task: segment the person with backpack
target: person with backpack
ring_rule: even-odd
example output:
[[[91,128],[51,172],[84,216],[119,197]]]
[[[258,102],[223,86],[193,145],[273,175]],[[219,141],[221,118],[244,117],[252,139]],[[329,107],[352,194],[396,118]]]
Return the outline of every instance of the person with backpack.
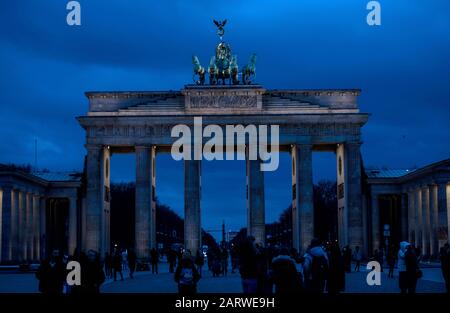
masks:
[[[311,243],[307,251],[304,256],[303,271],[304,279],[305,283],[306,291],[313,293],[324,293],[325,283],[328,279],[329,265],[327,254],[321,245],[319,240],[315,238],[311,240]]]
[[[39,281],[39,291],[44,294],[48,294],[57,295],[63,293],[63,288],[66,276],[66,270],[64,265],[60,256],[59,250],[54,250],[51,255],[50,258],[42,262],[38,269],[36,273],[36,277]]]
[[[174,277],[175,281],[178,285],[178,290],[179,294],[184,294],[191,295],[197,293],[197,284],[200,278],[200,275],[197,270],[193,260],[190,253],[184,253],[176,269]]]
[[[81,286],[80,292],[86,294],[96,294],[100,293],[100,286],[104,283],[105,279],[105,274],[101,263],[100,258],[97,252],[93,250],[89,250],[86,257],[81,264]]]
[[[407,277],[407,292],[410,294],[416,294],[416,289],[417,282],[422,276],[422,272],[419,266],[419,259],[416,253],[416,249],[411,244],[406,248],[405,257],[404,255],[405,260],[405,264]]]
[[[301,291],[301,286],[302,279],[300,275],[297,271],[295,260],[289,256],[289,250],[285,248],[280,250],[280,254],[273,259],[271,265],[271,277],[273,282],[275,286],[275,293],[278,294],[296,293]]]
[[[406,265],[405,260],[406,252],[409,245],[410,247],[410,243],[405,241],[401,241],[403,242],[400,242],[400,248],[398,252],[398,259],[397,264],[399,275],[399,287],[400,289],[403,294],[407,292],[408,288],[408,275],[406,271]]]

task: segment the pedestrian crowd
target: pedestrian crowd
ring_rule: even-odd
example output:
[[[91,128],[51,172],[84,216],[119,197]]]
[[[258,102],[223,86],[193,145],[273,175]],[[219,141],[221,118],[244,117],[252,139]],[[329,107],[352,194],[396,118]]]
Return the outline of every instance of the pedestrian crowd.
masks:
[[[337,294],[346,290],[346,274],[352,271],[359,272],[363,258],[360,247],[356,246],[353,251],[348,245],[341,249],[337,241],[324,244],[316,239],[312,239],[308,248],[301,255],[297,250],[275,245],[269,245],[264,247],[249,236],[238,245],[218,247],[207,251],[200,250],[193,254],[188,250],[181,249],[167,249],[164,253],[180,294],[196,294],[197,285],[203,275],[205,262],[213,277],[227,276],[230,261],[232,274],[238,271],[240,275],[243,293],[272,293],[281,294],[292,293]],[[106,253],[102,261],[97,252],[90,250],[86,253],[75,251],[74,255],[69,257],[60,254],[59,250],[54,250],[48,259],[41,263],[36,273],[39,283],[39,289],[42,293],[51,294],[71,293],[78,294],[100,292],[100,287],[107,279],[123,281],[126,272],[132,280],[136,270],[151,270],[153,274],[158,274],[158,266],[160,255],[157,249],[151,249],[148,268],[142,263],[138,264],[136,254],[133,249],[116,249],[110,254]],[[400,293],[415,293],[418,280],[422,277],[420,248],[408,242],[404,241],[399,244],[398,252],[393,245],[387,249],[386,258],[382,250],[375,250],[371,260],[379,262],[381,271],[386,260],[389,270],[388,277],[393,279],[395,264],[397,267]],[[447,242],[440,250],[440,259],[442,272],[448,294],[450,287],[450,247]],[[72,260],[80,262],[81,272],[81,285],[68,286],[66,279],[69,272],[65,265]]]

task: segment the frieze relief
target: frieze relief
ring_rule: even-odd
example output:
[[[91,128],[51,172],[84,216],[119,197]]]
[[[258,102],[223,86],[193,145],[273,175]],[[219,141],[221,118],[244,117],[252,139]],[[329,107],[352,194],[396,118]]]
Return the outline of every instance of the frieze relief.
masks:
[[[114,126],[110,125],[104,126],[91,126],[88,133],[90,138],[115,137],[133,137],[170,136],[171,130],[174,125],[164,124],[157,124],[153,125],[130,125]],[[360,135],[360,125],[356,124],[346,124],[326,123],[328,124],[318,123],[314,124],[310,123],[304,123],[300,124],[280,124],[280,135],[321,136],[347,135],[354,136]],[[204,123],[203,127],[208,125]]]
[[[195,96],[189,96],[189,104],[190,108],[194,109],[199,108],[257,108],[257,95],[221,95],[219,96],[197,95]]]

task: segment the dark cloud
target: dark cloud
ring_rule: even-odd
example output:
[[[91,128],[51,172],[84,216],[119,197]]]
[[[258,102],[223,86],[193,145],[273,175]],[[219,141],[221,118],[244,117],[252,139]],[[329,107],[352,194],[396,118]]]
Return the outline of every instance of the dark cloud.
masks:
[[[80,0],[82,7],[82,27],[69,27],[66,23],[65,1],[3,1],[0,8],[0,124],[4,140],[0,141],[0,162],[34,163],[34,141],[38,141],[38,162],[40,166],[55,169],[82,169],[84,134],[74,117],[85,114],[88,105],[83,93],[88,90],[159,90],[178,89],[191,81],[191,56],[196,53],[204,65],[208,62],[217,40],[211,19],[228,18],[225,37],[243,65],[252,51],[258,54],[258,81],[267,88],[362,88],[360,103],[362,111],[373,114],[363,130],[364,145],[362,149],[365,164],[397,167],[420,166],[449,157],[450,129],[450,61],[450,3],[446,0],[427,1],[415,0],[382,1],[382,27],[369,27],[366,23],[366,1],[293,0],[289,1],[260,0],[248,1],[122,1]],[[245,204],[243,163],[236,161],[206,165],[203,202],[206,223],[210,229],[224,218],[234,228],[245,224]],[[159,161],[158,193],[161,199],[183,213],[183,165],[163,157]],[[268,174],[266,187],[268,218],[272,220],[289,204],[289,159],[283,155],[280,172]],[[134,180],[134,160],[132,156],[115,156],[113,172],[115,180]],[[315,180],[335,177],[333,154],[321,154],[314,157]]]

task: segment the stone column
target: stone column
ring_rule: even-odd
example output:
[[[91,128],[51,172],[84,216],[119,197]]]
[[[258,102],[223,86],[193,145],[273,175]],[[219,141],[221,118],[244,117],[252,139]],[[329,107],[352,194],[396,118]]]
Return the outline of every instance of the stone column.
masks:
[[[135,214],[135,245],[137,257],[140,259],[149,259],[150,249],[154,243],[154,234],[155,230],[150,228],[153,224],[151,207],[153,195],[152,194],[152,147],[148,146],[135,146],[136,160],[136,167]]]
[[[25,232],[26,250],[26,255],[25,259],[29,261],[31,261],[33,257],[33,244],[32,246],[33,235],[32,233],[33,229],[32,225],[33,219],[33,194],[29,192],[26,195],[26,218],[25,216],[26,222]]]
[[[102,205],[101,228],[101,247],[100,254],[103,258],[105,252],[110,252],[110,196],[110,161],[111,153],[109,147],[102,147],[102,153],[100,161],[101,167],[101,175],[102,195]]]
[[[423,187],[421,188],[422,200],[422,235],[422,253],[425,257],[430,255],[430,217],[429,198],[428,187]]]
[[[86,145],[87,153],[86,164],[87,180],[86,203],[86,245],[85,249],[86,251],[91,249],[98,252],[103,256],[105,243],[104,206],[105,199],[104,172],[104,148],[99,145]]]
[[[362,211],[361,182],[361,166],[360,143],[347,143],[345,146],[346,173],[345,171],[347,186],[347,206],[348,238],[348,243],[352,249],[356,246],[359,246],[363,252],[364,251]]]
[[[337,144],[336,149],[336,169],[337,185],[338,223],[338,239],[340,246],[344,246],[348,244],[348,239],[347,200],[346,174],[345,153],[344,144]]]
[[[292,215],[292,247],[298,250],[296,251],[301,251],[302,248],[300,242],[300,218],[298,214],[298,209],[297,204],[298,206],[297,194],[298,196],[297,185],[298,181],[297,176],[297,172],[298,164],[297,160],[298,158],[297,153],[297,149],[295,145],[291,145],[291,162],[292,166],[291,170],[292,174],[291,173],[292,179],[291,178],[292,186],[292,205],[291,203],[292,209],[291,213]]]
[[[408,194],[404,193],[402,193],[400,198],[401,204],[400,214],[401,220],[401,241],[405,241],[408,240],[408,222],[409,224],[408,215]]]
[[[415,243],[416,247],[419,247],[422,243],[422,226],[423,228],[422,219],[422,202],[420,189],[416,189],[414,192],[415,196],[415,201],[414,199],[415,207],[415,236]]]
[[[32,251],[31,259],[36,261],[40,259],[39,254],[40,254],[39,249],[39,240],[40,236],[39,221],[39,196],[37,195],[33,195],[32,198],[32,233],[31,237]]]
[[[11,233],[12,231],[11,237],[12,241],[11,246],[11,259],[15,261],[21,260],[20,255],[21,252],[20,237],[19,231],[20,227],[20,215],[21,199],[19,190],[15,189],[13,192],[13,203],[11,221],[12,219],[11,228]]]
[[[448,240],[448,228],[450,224],[449,199],[447,191],[447,187],[446,183],[439,183],[437,187],[437,195],[438,215],[438,219],[439,247],[442,247]]]
[[[2,188],[1,209],[1,251],[0,262],[8,261],[12,260],[12,214],[13,205],[12,192],[13,194],[12,187],[6,186]]]
[[[201,160],[184,160],[184,172],[185,176],[184,187],[185,216],[184,221],[184,234],[185,248],[189,250],[194,255],[201,246],[201,172]]]
[[[151,173],[152,178],[151,181],[151,214],[150,235],[150,248],[157,248],[156,225],[156,146],[152,146],[151,153],[152,170]]]
[[[379,250],[380,248],[380,242],[381,238],[380,231],[380,220],[379,203],[378,194],[372,194],[371,209],[371,214],[372,224],[371,222],[372,230],[372,249],[371,253],[373,253],[373,251],[377,249]]]
[[[43,260],[46,258],[46,243],[47,239],[46,230],[46,201],[45,197],[40,197],[39,202],[39,227],[40,231],[39,232],[40,236],[39,237],[40,259]]]
[[[292,147],[292,200],[292,221],[293,225],[292,229],[293,239],[293,246],[299,251],[305,251],[314,236],[314,212],[313,195],[312,172],[312,144],[304,144],[300,145],[296,145]]]
[[[430,253],[432,258],[438,257],[439,253],[438,230],[438,220],[437,189],[437,185],[429,185],[429,197],[430,219],[431,226],[430,231]]]
[[[300,242],[305,252],[314,237],[314,215],[313,192],[313,183],[312,160],[312,144],[305,144],[303,145],[297,146],[298,159],[297,170],[297,181],[298,201],[297,206],[300,219]]]
[[[265,204],[264,181],[264,173],[261,169],[261,163],[262,165],[261,159],[251,160],[249,154],[249,146],[247,145],[245,149],[246,167],[247,209],[247,235],[255,237],[255,242],[264,245],[266,236],[265,233]]]
[[[68,222],[69,220],[68,227],[68,251],[69,255],[73,255],[75,251],[75,248],[77,248],[77,198],[73,197],[69,198],[69,215]]]
[[[25,261],[27,256],[27,251],[26,230],[26,223],[27,201],[27,193],[21,191],[20,194],[19,216],[19,230],[18,228],[19,236],[19,261]]]
[[[414,201],[415,199],[413,190],[409,190],[408,193],[408,242],[412,243],[415,239],[415,226],[416,222],[415,217],[415,205]]]

